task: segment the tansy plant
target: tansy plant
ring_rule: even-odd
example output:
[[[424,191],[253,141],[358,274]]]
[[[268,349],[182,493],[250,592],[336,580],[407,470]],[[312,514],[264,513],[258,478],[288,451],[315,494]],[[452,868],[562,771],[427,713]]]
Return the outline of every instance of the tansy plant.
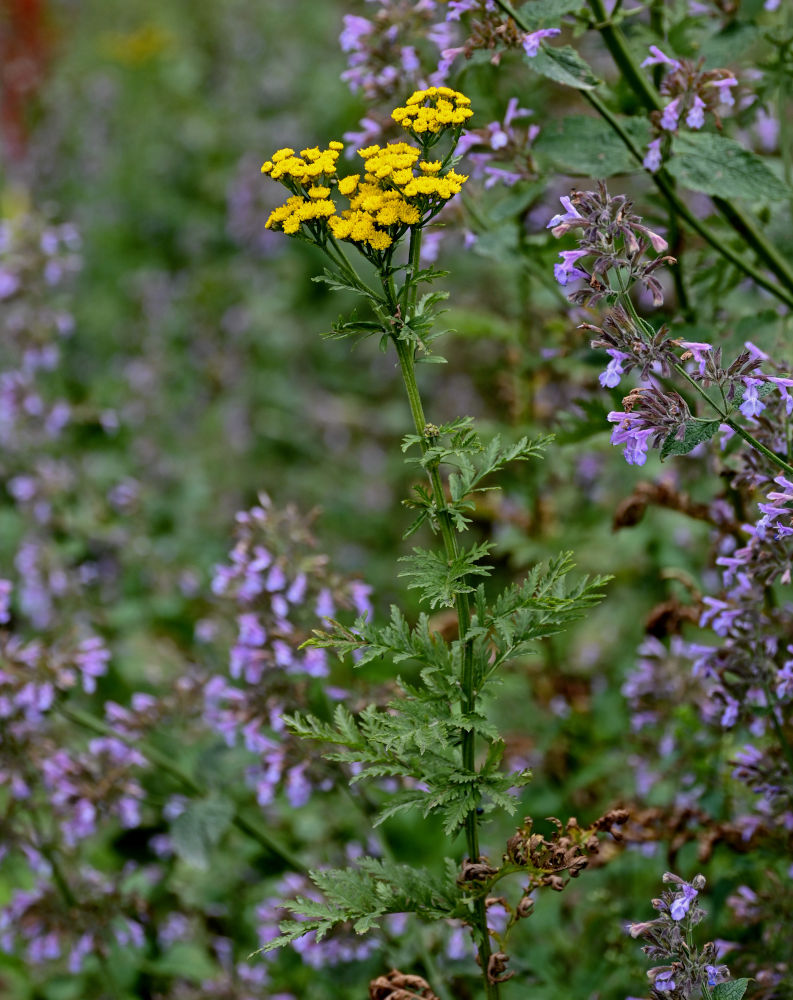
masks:
[[[510,773],[501,767],[504,744],[486,709],[496,675],[509,661],[525,655],[539,639],[558,632],[598,600],[603,578],[569,583],[570,557],[565,553],[492,598],[486,591],[488,542],[463,543],[477,492],[493,488],[485,481],[509,462],[540,457],[549,440],[482,443],[469,417],[460,417],[440,427],[427,421],[415,374],[416,360],[442,361],[431,352],[437,304],[447,293],[418,294],[419,288],[443,274],[420,266],[422,231],[468,179],[455,170],[455,148],[471,112],[469,98],[444,86],[415,92],[392,116],[413,140],[361,148],[361,172],[338,177],[339,142],[303,150],[280,149],[261,169],[291,192],[287,201],[273,211],[266,225],[311,243],[324,252],[331,266],[321,279],[333,288],[352,290],[368,302],[371,318],[338,323],[335,336],[380,335],[383,350],[395,349],[415,427],[401,446],[425,478],[405,504],[416,514],[406,536],[427,525],[439,544],[433,549],[417,548],[403,562],[402,574],[429,610],[455,608],[458,635],[445,642],[425,612],[413,624],[394,606],[385,626],[359,617],[351,628],[329,618],[328,631],[318,631],[307,644],[354,656],[359,668],[379,657],[414,665],[412,682],[399,681],[400,696],[384,704],[371,704],[356,716],[340,705],[332,719],[292,715],[286,722],[300,736],[332,745],[327,757],[353,766],[354,780],[396,778],[400,789],[387,800],[377,822],[409,809],[440,817],[449,838],[464,830],[467,856],[462,862],[448,859],[444,872],[434,873],[390,860],[363,858],[352,868],[311,873],[327,901],[299,899],[290,907],[300,919],[287,921],[268,949],[286,944],[311,931],[322,937],[337,923],[348,921],[363,934],[389,913],[414,913],[427,920],[462,919],[472,934],[487,998],[495,998],[506,977],[507,942],[514,925],[532,911],[534,890],[544,885],[559,890],[586,866],[588,853],[597,850],[597,833],[611,831],[626,815],[613,812],[585,830],[572,819],[547,840],[526,821],[491,860],[480,853],[480,819],[496,809],[516,810],[515,789],[528,783],[529,772]],[[501,899],[510,916],[500,934],[488,928],[487,911],[495,885],[510,874],[521,877],[521,889],[514,904]],[[376,281],[366,282],[347,255],[347,245],[373,265]],[[439,981],[420,996],[449,995]]]

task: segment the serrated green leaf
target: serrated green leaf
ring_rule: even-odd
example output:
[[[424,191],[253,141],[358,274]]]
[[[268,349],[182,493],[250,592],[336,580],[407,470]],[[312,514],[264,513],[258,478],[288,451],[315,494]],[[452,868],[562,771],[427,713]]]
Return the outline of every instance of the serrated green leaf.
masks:
[[[754,200],[781,200],[793,196],[793,192],[775,175],[761,158],[726,136],[708,132],[681,132],[673,142],[673,155],[667,165],[668,172],[687,188],[726,198],[744,198]]]
[[[562,118],[553,128],[544,129],[534,144],[533,150],[539,154],[547,156],[554,166],[568,173],[600,178],[604,178],[636,170],[640,167],[631,153],[616,133],[600,118],[579,115]],[[649,140],[650,132],[649,125],[645,120],[622,119],[622,123],[639,147],[644,147]]]
[[[448,560],[441,554],[430,550],[415,548],[412,555],[400,558],[400,562],[406,563],[408,568],[398,576],[409,578],[408,589],[421,589],[421,597],[430,604],[431,608],[454,606],[455,595],[462,593],[471,593],[474,589],[466,580],[472,576],[488,576],[493,568],[480,562],[494,545],[486,541],[458,553],[454,559]]]
[[[571,46],[553,47],[542,45],[537,55],[533,57],[526,57],[527,64],[537,73],[563,85],[583,90],[590,90],[598,86],[600,82],[589,66]]]
[[[190,802],[184,811],[172,821],[170,828],[171,841],[175,852],[186,863],[203,870],[209,869],[211,851],[218,843],[231,824],[234,814],[234,805],[228,800],[218,796]]]
[[[718,984],[713,989],[712,994],[713,1000],[741,1000],[748,986],[750,980],[747,978],[740,979]]]
[[[720,420],[711,421],[691,420],[684,425],[685,429],[681,437],[679,433],[679,428],[672,431],[663,442],[660,455],[662,460],[671,455],[683,455],[688,453],[701,443],[708,440],[716,434],[720,426]]]
[[[727,24],[725,28],[704,41],[700,49],[700,55],[704,57],[707,68],[719,68],[729,64],[746,55],[747,51],[757,39],[761,32],[761,26],[735,20]]]
[[[585,4],[580,0],[530,0],[518,8],[519,13],[529,26],[531,30],[544,26],[557,26],[561,17],[566,14],[580,10]]]

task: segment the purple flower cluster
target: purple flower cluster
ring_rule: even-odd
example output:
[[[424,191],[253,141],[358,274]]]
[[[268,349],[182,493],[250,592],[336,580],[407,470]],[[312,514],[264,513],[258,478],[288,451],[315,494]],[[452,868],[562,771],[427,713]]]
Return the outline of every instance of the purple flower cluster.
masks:
[[[661,254],[667,247],[666,240],[643,224],[641,219],[633,213],[631,201],[624,195],[611,196],[601,181],[597,191],[577,191],[560,199],[564,212],[554,215],[546,225],[557,238],[573,231],[578,232],[578,245],[575,249],[561,252],[562,261],[554,267],[555,279],[563,286],[580,279],[586,280],[587,286],[568,295],[575,304],[591,305],[604,298],[616,300],[620,293],[620,285],[611,286],[608,279],[611,273],[619,272],[623,288],[638,283],[643,284],[651,294],[655,305],[663,303],[662,287],[655,276],[656,270],[673,260],[667,256],[643,260],[649,249]]]
[[[671,58],[655,45],[650,45],[649,56],[641,63],[642,67],[664,66],[669,68],[660,85],[661,95],[671,98],[662,111],[652,112],[652,122],[662,134],[650,142],[644,162],[644,167],[653,172],[660,168],[663,157],[661,145],[662,136],[677,131],[683,122],[688,129],[699,130],[705,125],[706,113],[713,116],[717,127],[721,128],[720,115],[734,106],[736,100],[731,90],[738,85],[737,79],[727,69],[703,70],[704,60],[694,63],[687,59],[678,60]]]
[[[665,890],[660,898],[651,902],[659,915],[656,919],[628,926],[631,936],[647,942],[642,949],[650,959],[663,963],[655,966],[647,972],[652,1000],[689,1000],[706,994],[709,988],[730,980],[729,970],[723,965],[718,965],[718,948],[713,942],[706,943],[700,951],[692,944],[693,930],[706,915],[696,901],[705,884],[704,876],[698,874],[689,882],[668,871],[662,881],[673,888]]]
[[[55,963],[65,966],[71,974],[79,972],[91,955],[107,959],[114,944],[138,948],[144,947],[146,917],[144,901],[134,893],[124,892],[103,874],[93,869],[86,867],[69,872],[70,883],[59,888],[50,870],[43,870],[33,889],[16,889],[9,902],[0,910],[0,949],[7,954],[24,955],[32,966]],[[64,889],[71,895],[64,897]]]
[[[347,693],[327,681],[329,670],[326,651],[317,648],[299,649],[303,642],[340,608],[371,616],[370,588],[360,581],[344,581],[329,572],[326,558],[315,553],[308,524],[293,508],[277,512],[268,497],[262,494],[256,507],[237,515],[236,542],[228,563],[215,568],[213,592],[233,603],[236,611],[236,640],[231,648],[228,675],[217,674],[207,679],[204,689],[206,723],[222,735],[229,747],[239,742],[258,759],[248,768],[247,777],[262,807],[270,804],[281,786],[292,808],[305,805],[315,788],[329,787],[331,779],[325,762],[305,759],[304,749],[287,734],[282,717],[303,705],[307,690],[318,683],[330,701],[342,700]]]
[[[502,121],[494,121],[484,128],[471,130],[463,134],[457,146],[456,154],[468,156],[466,162],[471,165],[471,176],[483,178],[486,190],[499,183],[511,186],[522,180],[535,179],[536,170],[531,153],[531,147],[540,130],[538,125],[518,126],[514,123],[531,116],[534,112],[519,107],[518,99],[514,96],[509,101]]]

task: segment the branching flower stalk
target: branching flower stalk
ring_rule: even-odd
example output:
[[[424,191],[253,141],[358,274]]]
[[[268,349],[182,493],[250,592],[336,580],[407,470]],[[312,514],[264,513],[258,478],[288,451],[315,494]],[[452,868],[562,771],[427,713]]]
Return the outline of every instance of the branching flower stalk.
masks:
[[[638,284],[651,294],[655,307],[663,303],[663,291],[655,272],[675,260],[667,255],[644,259],[652,251],[662,255],[667,248],[666,239],[648,229],[632,210],[632,202],[624,195],[611,196],[601,181],[597,191],[576,191],[560,200],[565,211],[556,215],[546,224],[558,238],[573,230],[580,234],[577,249],[562,251],[554,270],[557,281],[564,286],[582,280],[586,283],[569,294],[570,301],[580,305],[593,305],[605,301],[610,307],[598,326],[587,322],[581,327],[597,334],[591,346],[606,350],[611,360],[599,379],[602,386],[614,389],[631,370],[638,369],[645,386],[634,388],[623,400],[624,412],[612,412],[607,417],[615,426],[611,443],[625,445],[625,456],[629,464],[644,464],[649,445],[660,448],[662,459],[672,454],[685,454],[720,431],[727,436],[737,435],[786,475],[793,475],[793,466],[734,418],[737,413],[750,419],[765,408],[760,398],[776,391],[786,401],[793,381],[781,372],[769,376],[760,371],[761,359],[747,349],[725,368],[722,364],[722,352],[709,344],[673,338],[666,324],[657,329],[638,314],[629,291]],[[695,416],[680,393],[659,387],[674,371],[697,392],[717,418]],[[715,400],[704,387],[716,386],[721,401]],[[691,372],[685,368],[686,361],[696,366]]]
[[[497,807],[515,811],[513,790],[529,781],[528,771],[508,775],[499,770],[505,744],[482,710],[483,693],[495,671],[598,601],[602,578],[570,585],[564,579],[572,564],[566,555],[534,570],[526,581],[508,588],[489,607],[482,579],[491,573],[484,561],[490,543],[461,546],[458,536],[468,528],[475,493],[491,488],[481,482],[509,462],[537,457],[549,441],[481,444],[469,417],[460,417],[441,427],[427,421],[416,377],[417,361],[443,361],[432,353],[440,292],[419,295],[420,286],[443,275],[421,265],[422,231],[468,179],[455,171],[455,148],[471,111],[467,97],[444,86],[416,92],[391,115],[414,140],[359,148],[364,173],[339,178],[335,169],[342,143],[331,142],[327,149],[278,150],[261,170],[286,186],[292,196],[272,213],[266,225],[312,243],[326,254],[334,269],[317,279],[365,297],[374,319],[338,322],[333,337],[379,335],[382,350],[394,346],[416,432],[404,439],[403,450],[418,449],[417,462],[427,479],[404,504],[417,514],[406,536],[425,524],[441,537],[442,554],[418,548],[405,560],[405,575],[431,609],[453,607],[457,614],[458,638],[447,645],[431,628],[426,613],[413,628],[395,607],[389,625],[377,627],[362,614],[351,628],[331,618],[329,630],[318,630],[308,645],[355,655],[359,667],[382,656],[421,664],[421,684],[399,682],[406,695],[366,709],[355,717],[339,706],[332,723],[299,714],[286,719],[293,733],[336,746],[326,757],[358,766],[355,779],[391,777],[403,781],[403,788],[386,804],[379,821],[411,807],[442,816],[447,834],[464,830],[468,857],[459,873],[451,860],[444,879],[388,860],[361,858],[356,868],[311,873],[330,904],[300,898],[288,906],[304,919],[281,924],[282,935],[266,947],[278,947],[314,930],[319,938],[340,921],[349,921],[362,934],[386,913],[413,912],[425,919],[464,919],[476,944],[485,996],[498,1000],[500,983],[510,978],[501,936],[494,952],[487,917],[488,888],[510,873],[531,875],[512,922],[532,912],[531,892],[543,885],[559,890],[586,866],[586,855],[597,849],[597,833],[609,833],[624,817],[605,819],[585,831],[571,819],[560,844],[533,835],[531,850],[523,850],[520,832],[506,847],[500,868],[480,854],[480,817]],[[351,246],[374,268],[380,288],[366,284],[348,257],[343,244]],[[340,210],[331,193],[349,198],[349,207]],[[407,241],[407,263],[398,263],[397,251]],[[477,747],[487,743],[486,760],[477,762]],[[440,470],[443,464],[452,468],[445,486]]]

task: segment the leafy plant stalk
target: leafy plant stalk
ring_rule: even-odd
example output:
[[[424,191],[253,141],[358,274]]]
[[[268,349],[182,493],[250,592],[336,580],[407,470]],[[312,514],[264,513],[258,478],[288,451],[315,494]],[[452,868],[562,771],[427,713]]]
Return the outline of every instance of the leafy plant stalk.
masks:
[[[415,346],[394,334],[393,330],[383,330],[390,335],[394,343],[416,432],[420,439],[422,454],[426,454],[429,449],[426,429],[427,423],[415,374]],[[476,695],[474,685],[473,641],[467,637],[471,626],[471,613],[468,593],[460,592],[455,595],[455,608],[457,615],[459,640],[462,646],[461,705],[463,713],[467,715],[473,712],[476,706]],[[443,486],[437,465],[431,464],[427,471],[436,510],[436,518],[447,560],[451,565],[460,556],[454,527],[447,512]],[[480,957],[488,999],[496,1000],[500,996],[498,983],[491,982],[486,974],[490,955],[490,944],[483,896],[475,901],[475,920],[480,936]],[[409,274],[405,286],[408,308],[407,323],[411,320],[416,301],[423,229],[416,227],[411,232],[409,248]],[[465,834],[469,858],[475,862],[480,856],[477,810],[471,809],[465,817]],[[464,771],[475,772],[475,732],[470,730],[463,733],[461,747],[461,761]],[[391,300],[390,305],[396,312],[397,303]]]

